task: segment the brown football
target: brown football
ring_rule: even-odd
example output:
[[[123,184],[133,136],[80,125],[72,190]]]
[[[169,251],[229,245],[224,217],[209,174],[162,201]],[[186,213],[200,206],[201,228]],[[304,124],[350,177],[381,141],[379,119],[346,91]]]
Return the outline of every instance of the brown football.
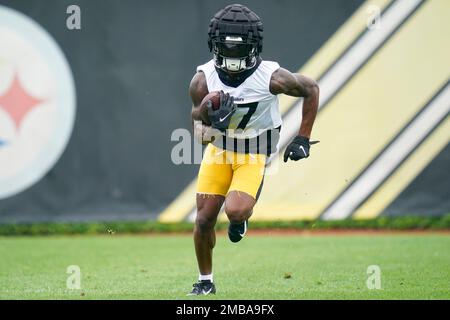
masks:
[[[206,125],[210,125],[211,123],[208,116],[207,101],[211,100],[213,109],[216,110],[220,107],[220,92],[218,91],[214,91],[209,93],[203,98],[203,99],[200,105],[200,113],[202,120]]]

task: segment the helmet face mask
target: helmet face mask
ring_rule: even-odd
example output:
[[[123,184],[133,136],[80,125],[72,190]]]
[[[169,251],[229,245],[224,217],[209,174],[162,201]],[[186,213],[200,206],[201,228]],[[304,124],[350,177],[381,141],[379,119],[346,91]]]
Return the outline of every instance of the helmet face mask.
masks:
[[[219,11],[213,18],[210,23],[208,34],[209,38],[208,43],[210,49],[213,53],[216,67],[227,73],[234,74],[240,73],[253,68],[257,63],[259,55],[262,49],[263,29],[262,23],[260,19],[256,14],[246,7],[241,5],[230,5]]]
[[[227,36],[222,41],[218,39],[213,41],[212,39],[214,58],[216,66],[223,70],[231,73],[243,71],[253,67],[256,63],[256,45],[247,43],[239,36]]]

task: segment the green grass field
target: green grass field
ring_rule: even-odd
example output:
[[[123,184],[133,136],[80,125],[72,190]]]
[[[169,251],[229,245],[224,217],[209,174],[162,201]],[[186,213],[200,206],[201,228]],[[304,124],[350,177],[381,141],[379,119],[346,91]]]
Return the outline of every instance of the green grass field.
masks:
[[[201,297],[185,297],[197,277],[197,270],[191,235],[138,236],[130,235],[28,237],[0,237],[0,299],[245,299],[450,299],[450,234],[355,235],[269,236],[251,234],[241,242],[233,245],[225,236],[219,236],[215,252],[214,275],[218,291],[215,296]],[[66,288],[67,270],[68,265],[78,265],[81,269],[81,290],[70,290]],[[381,269],[381,290],[369,290],[366,285],[368,265],[378,265]]]

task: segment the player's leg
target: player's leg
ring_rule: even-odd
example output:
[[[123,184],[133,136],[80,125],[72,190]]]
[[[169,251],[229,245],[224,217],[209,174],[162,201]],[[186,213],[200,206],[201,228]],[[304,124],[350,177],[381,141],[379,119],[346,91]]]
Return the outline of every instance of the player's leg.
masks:
[[[222,150],[210,144],[206,149],[203,158],[198,177],[197,192],[197,213],[194,230],[194,241],[196,254],[199,270],[199,282],[195,284],[191,294],[195,295],[204,294],[215,293],[215,287],[213,283],[212,260],[213,249],[215,245],[215,226],[218,215],[225,199],[225,196],[230,185],[232,176],[232,169],[231,164],[227,163]]]
[[[214,227],[216,223],[219,212],[225,199],[224,195],[197,194],[197,215],[194,228],[194,241],[200,276],[200,280],[207,280],[207,276],[212,274],[212,253],[216,240]]]
[[[248,228],[248,220],[253,212],[253,208],[258,198],[262,188],[264,177],[264,171],[266,160],[266,155],[245,155],[244,161],[239,161],[233,165],[233,176],[229,191],[226,197],[225,204],[225,211],[230,222],[228,233],[229,237],[232,242],[239,242],[245,234]]]
[[[228,234],[229,238],[232,242],[239,242],[245,235],[247,231],[248,227],[248,220],[253,212],[253,208],[256,202],[254,198],[248,194],[244,192],[238,191],[232,191],[228,193],[226,201],[225,210],[226,213],[230,222],[228,230]]]

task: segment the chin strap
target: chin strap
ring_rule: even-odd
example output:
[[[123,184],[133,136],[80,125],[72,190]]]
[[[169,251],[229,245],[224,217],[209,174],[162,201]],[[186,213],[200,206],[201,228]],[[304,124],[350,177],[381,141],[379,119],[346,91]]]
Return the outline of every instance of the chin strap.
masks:
[[[242,70],[242,71],[246,69],[246,59],[239,59],[227,58],[223,57],[222,60],[223,61],[222,65],[224,68],[225,66],[227,70],[234,72],[238,72]]]

